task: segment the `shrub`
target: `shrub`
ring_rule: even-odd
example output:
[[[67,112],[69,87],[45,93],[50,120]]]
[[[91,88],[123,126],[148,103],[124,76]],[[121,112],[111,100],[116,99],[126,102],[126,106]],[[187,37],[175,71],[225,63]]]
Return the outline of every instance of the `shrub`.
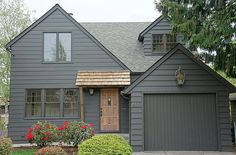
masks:
[[[66,153],[61,147],[55,146],[52,146],[48,147],[44,147],[38,150],[37,150],[35,154],[38,155],[66,155]]]
[[[5,124],[3,120],[0,118],[0,131],[6,131],[7,129]]]
[[[51,143],[56,141],[57,139],[57,128],[56,126],[45,121],[46,122],[38,122],[28,129],[26,137],[26,140],[30,142],[28,143],[32,143],[30,144],[36,143],[37,146],[42,147],[50,145]]]
[[[0,138],[0,154],[3,155],[10,155],[12,150],[11,151],[12,144],[12,140],[9,138]]]
[[[85,140],[91,138],[94,134],[95,133],[94,131],[93,124],[88,124],[83,122],[77,121],[74,121],[70,122],[64,122],[64,124],[63,125],[58,127],[58,135],[59,139],[65,143],[70,144],[71,144],[76,147],[77,147],[78,143],[79,144]]]
[[[105,135],[97,135],[85,141],[80,145],[79,146],[79,150],[78,154],[81,155],[94,155],[98,154],[105,155],[128,155],[132,154],[132,149],[125,139],[123,137],[116,135],[112,135],[109,134]]]

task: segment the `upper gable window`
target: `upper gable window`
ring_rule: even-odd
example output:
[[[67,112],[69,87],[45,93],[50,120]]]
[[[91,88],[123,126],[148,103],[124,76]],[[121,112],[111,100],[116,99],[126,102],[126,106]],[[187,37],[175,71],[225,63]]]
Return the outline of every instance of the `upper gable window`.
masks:
[[[177,42],[176,35],[168,34],[155,34],[151,37],[153,38],[152,41],[152,48],[154,53],[160,53],[167,52],[175,46]]]
[[[44,62],[70,62],[71,60],[71,33],[44,33]]]

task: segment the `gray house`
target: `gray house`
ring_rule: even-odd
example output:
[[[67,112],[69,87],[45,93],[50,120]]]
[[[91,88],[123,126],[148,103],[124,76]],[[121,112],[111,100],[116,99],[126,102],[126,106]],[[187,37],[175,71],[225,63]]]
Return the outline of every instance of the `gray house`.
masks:
[[[80,119],[89,123],[94,123],[97,133],[122,133],[129,134],[130,143],[135,151],[148,150],[232,150],[232,141],[230,128],[229,93],[236,91],[234,87],[202,62],[194,57],[192,53],[179,43],[182,36],[171,34],[171,24],[162,16],[152,23],[141,22],[133,23],[79,23],[68,13],[57,4],[5,46],[12,53],[11,78],[11,100],[9,124],[9,135],[15,143],[26,143],[24,136],[27,128],[37,121],[46,120],[58,124],[68,121]]]

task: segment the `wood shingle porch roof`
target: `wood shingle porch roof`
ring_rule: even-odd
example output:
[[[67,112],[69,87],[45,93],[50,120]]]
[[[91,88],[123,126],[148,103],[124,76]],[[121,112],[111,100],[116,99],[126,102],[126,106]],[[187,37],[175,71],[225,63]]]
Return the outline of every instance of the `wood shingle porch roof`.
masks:
[[[130,72],[128,71],[78,71],[76,81],[76,85],[79,86],[126,86],[130,85]]]

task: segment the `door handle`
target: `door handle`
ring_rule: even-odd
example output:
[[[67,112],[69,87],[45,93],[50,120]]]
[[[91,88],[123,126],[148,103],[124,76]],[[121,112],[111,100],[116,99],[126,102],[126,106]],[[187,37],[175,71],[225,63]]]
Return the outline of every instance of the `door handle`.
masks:
[[[100,116],[102,116],[102,108],[100,108]]]

